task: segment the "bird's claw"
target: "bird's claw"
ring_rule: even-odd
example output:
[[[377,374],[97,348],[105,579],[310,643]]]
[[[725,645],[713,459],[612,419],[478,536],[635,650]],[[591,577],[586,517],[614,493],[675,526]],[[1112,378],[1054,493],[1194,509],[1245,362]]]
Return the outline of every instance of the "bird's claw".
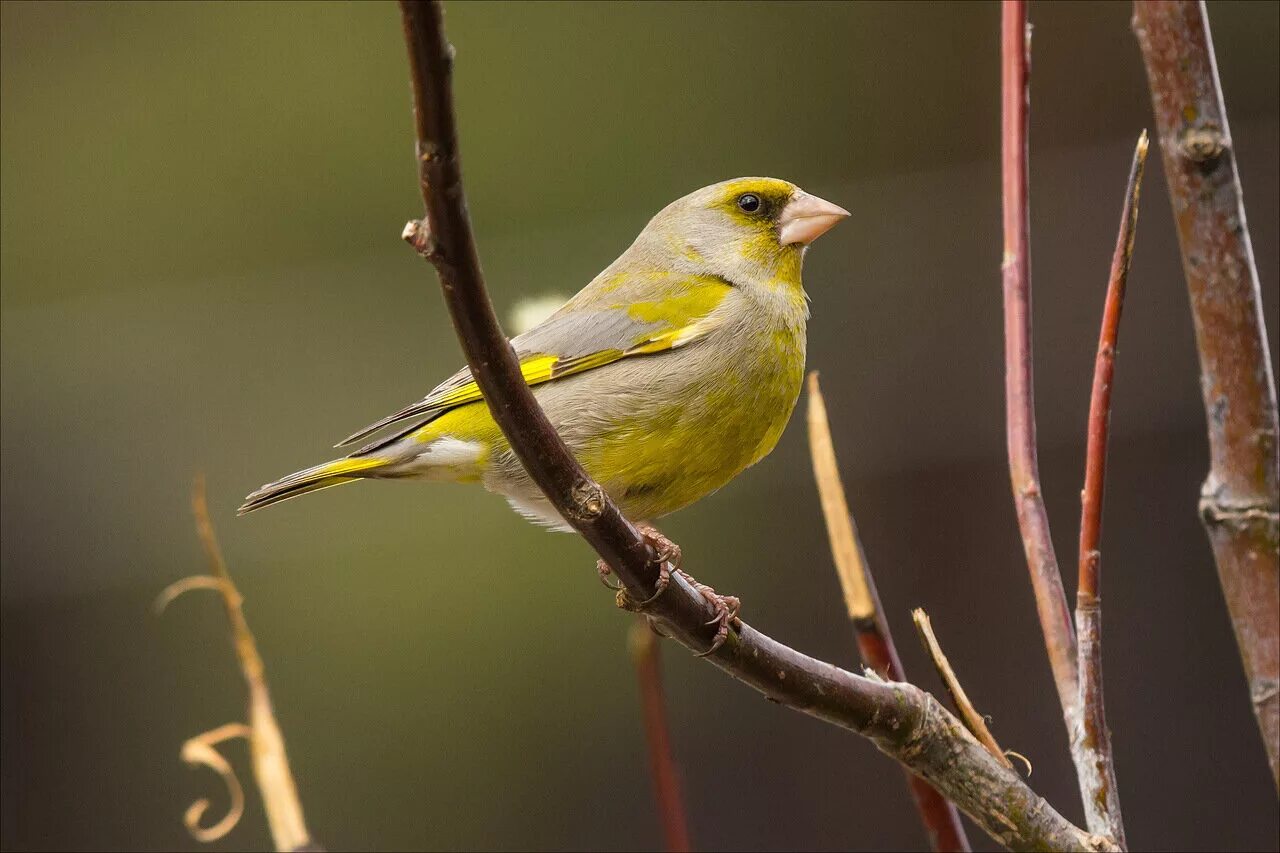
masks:
[[[662,558],[659,563],[658,576],[655,583],[655,589],[652,595],[643,601],[636,602],[622,585],[615,586],[617,607],[635,612],[639,612],[645,610],[664,593],[670,583],[671,569],[668,560]]]
[[[599,579],[604,586],[612,590],[617,591],[623,589],[622,584],[612,581],[612,571],[609,565],[603,559],[597,560],[597,571]]]
[[[705,652],[696,653],[696,656],[703,657],[709,656],[719,649],[726,640],[731,624],[740,624],[739,617],[741,602],[737,596],[719,594],[710,586],[699,582],[681,570],[680,575],[700,594],[711,604],[715,611],[714,617],[705,624],[719,626],[709,648]]]
[[[669,563],[674,570],[679,571],[682,564],[682,552],[680,547],[664,535],[656,528],[649,525],[639,525],[638,530],[645,539],[654,549],[657,560],[661,566]]]
[[[646,609],[664,593],[670,582],[671,570],[679,571],[682,563],[682,553],[679,547],[655,528],[649,525],[641,524],[636,527],[648,543],[653,547],[658,567],[658,573],[653,594],[643,601],[636,602],[622,586],[610,584],[605,578],[612,572],[603,561],[598,561],[598,569],[603,583],[616,591],[616,601],[618,607],[636,612]]]
[[[616,603],[620,608],[635,612],[641,612],[649,607],[669,586],[672,572],[678,573],[690,586],[712,605],[715,615],[705,624],[717,626],[717,630],[708,649],[696,656],[709,656],[719,649],[726,640],[731,626],[739,623],[738,615],[741,607],[740,599],[730,595],[720,595],[711,587],[699,582],[681,569],[682,553],[680,547],[650,525],[638,525],[639,531],[654,549],[659,571],[653,594],[644,601],[636,602],[624,587],[608,582],[612,573],[607,564],[602,561],[598,563],[598,572],[603,583],[616,591]]]

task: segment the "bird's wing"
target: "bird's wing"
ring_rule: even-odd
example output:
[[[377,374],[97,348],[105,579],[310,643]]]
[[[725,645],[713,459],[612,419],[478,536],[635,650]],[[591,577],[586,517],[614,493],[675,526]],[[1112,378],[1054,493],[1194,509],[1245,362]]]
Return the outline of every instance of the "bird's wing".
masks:
[[[674,284],[664,283],[662,295],[651,302],[622,304],[594,310],[570,303],[547,320],[512,340],[525,381],[532,386],[590,370],[625,358],[664,352],[682,347],[701,339],[719,324],[715,310],[732,286],[728,282],[712,277],[693,276]],[[388,426],[409,419],[418,419],[412,426],[358,450],[354,455],[360,455],[386,445],[447,411],[482,399],[482,394],[469,369],[464,368],[420,400],[352,434],[335,446],[341,447],[357,442]]]

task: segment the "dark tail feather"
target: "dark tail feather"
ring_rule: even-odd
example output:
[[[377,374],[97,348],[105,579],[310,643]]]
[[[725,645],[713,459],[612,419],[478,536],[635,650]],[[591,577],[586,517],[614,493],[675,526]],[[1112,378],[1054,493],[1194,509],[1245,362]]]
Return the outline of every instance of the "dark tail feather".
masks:
[[[439,416],[446,408],[437,403],[428,403],[424,400],[415,403],[370,425],[347,437],[334,446],[338,448],[344,447],[366,438],[384,428],[400,421],[425,415]],[[421,423],[428,422],[432,418],[428,418]],[[363,451],[357,451],[357,455]]]

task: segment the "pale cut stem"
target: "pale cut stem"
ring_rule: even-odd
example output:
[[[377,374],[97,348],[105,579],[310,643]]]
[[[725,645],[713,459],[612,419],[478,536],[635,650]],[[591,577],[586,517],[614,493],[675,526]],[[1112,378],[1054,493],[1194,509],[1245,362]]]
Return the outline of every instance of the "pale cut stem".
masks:
[[[894,681],[906,681],[905,674],[895,647],[847,500],[835,453],[825,402],[821,390],[817,371],[811,371],[808,378],[809,395],[807,417],[811,458],[834,560],[850,619],[853,624],[863,665],[881,676]],[[970,846],[957,810],[928,783],[908,771],[906,780],[934,851],[967,851]]]

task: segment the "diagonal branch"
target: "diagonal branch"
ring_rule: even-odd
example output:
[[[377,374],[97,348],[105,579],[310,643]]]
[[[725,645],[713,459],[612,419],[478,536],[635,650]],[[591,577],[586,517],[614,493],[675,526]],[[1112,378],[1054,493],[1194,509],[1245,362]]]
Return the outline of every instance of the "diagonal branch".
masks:
[[[816,371],[810,371],[808,379],[809,400],[807,416],[811,457],[833,556],[849,616],[853,624],[863,665],[882,677],[895,681],[905,681],[905,675],[884,614],[847,501],[836,458],[825,404]],[[956,809],[923,779],[907,772],[907,780],[919,815],[935,851],[968,851],[970,846]]]
[[[527,471],[568,523],[581,533],[639,601],[652,594],[657,573],[654,554],[597,483],[589,479],[550,426],[520,374],[512,349],[501,331],[485,291],[462,188],[450,79],[453,52],[445,38],[440,4],[401,0],[415,104],[419,174],[427,215],[425,223],[411,223],[405,234],[438,271],[445,300],[472,372],[495,419]],[[1115,846],[1072,825],[1027,787],[1012,770],[1000,765],[938,701],[912,685],[857,676],[786,647],[742,622],[707,659],[721,669],[779,703],[859,733],[932,784],[1002,844],[1013,849],[1110,850]],[[667,634],[691,650],[702,652],[712,645],[711,606],[677,575],[646,612]]]
[[[1276,784],[1280,788],[1280,611],[1280,469],[1275,382],[1267,342],[1259,285],[1206,9],[1200,2],[1135,2],[1133,22],[1145,63],[1194,320],[1201,368],[1201,385],[1208,426],[1210,470],[1202,488],[1200,507],[1251,691],[1251,698]]]
[[[1003,277],[1005,328],[1007,442],[1013,497],[1041,625],[1056,686],[1070,737],[1077,704],[1076,640],[1042,497],[1038,467],[1034,406],[1028,192],[1027,141],[1029,58],[1026,12],[1024,0],[1005,0],[1002,5],[1002,180],[1004,240]]]
[[[1072,736],[1072,751],[1082,792],[1087,824],[1091,831],[1111,837],[1124,848],[1126,843],[1103,695],[1100,590],[1101,555],[1099,550],[1112,389],[1119,328],[1136,233],[1140,187],[1148,149],[1148,136],[1143,131],[1134,152],[1109,279],[1095,365],[1088,420],[1085,481],[1083,486],[1076,610],[1078,649],[1080,727]]]

